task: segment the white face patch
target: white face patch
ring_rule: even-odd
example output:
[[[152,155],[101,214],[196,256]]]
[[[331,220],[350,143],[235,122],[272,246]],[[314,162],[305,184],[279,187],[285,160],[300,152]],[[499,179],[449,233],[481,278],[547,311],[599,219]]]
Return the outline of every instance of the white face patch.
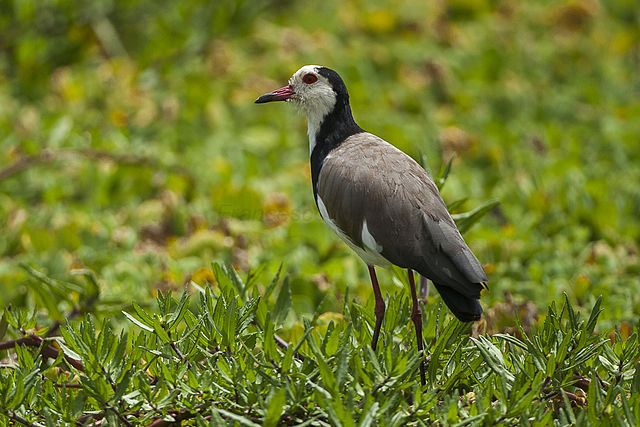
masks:
[[[381,253],[382,247],[376,243],[373,237],[366,228],[366,220],[363,224],[362,237],[364,249],[355,244],[337,225],[330,217],[325,205],[320,197],[318,195],[317,200],[318,208],[321,216],[325,222],[366,264],[372,266],[376,265],[384,267],[392,264],[382,256]],[[373,248],[368,247],[371,242],[373,242]],[[365,234],[368,242],[365,241]],[[379,246],[380,251],[376,251]]]
[[[315,65],[306,65],[299,69],[289,80],[289,85],[293,88],[295,95],[290,98],[290,102],[298,109],[303,112],[307,116],[310,156],[316,144],[316,136],[326,115],[333,110],[336,100],[336,95],[328,80],[316,71],[322,67]],[[307,74],[311,74],[317,78],[315,82],[308,84],[302,80]]]

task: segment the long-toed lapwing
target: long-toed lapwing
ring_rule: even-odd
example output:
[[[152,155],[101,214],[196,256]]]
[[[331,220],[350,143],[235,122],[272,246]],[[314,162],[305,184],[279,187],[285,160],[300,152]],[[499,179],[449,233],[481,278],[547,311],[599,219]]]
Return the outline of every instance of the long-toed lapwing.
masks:
[[[260,96],[255,102],[289,101],[304,112],[307,118],[313,191],[317,207],[323,219],[334,232],[365,261],[368,267],[374,292],[376,321],[371,345],[375,351],[385,310],[385,303],[380,290],[374,267],[393,264],[408,270],[412,302],[411,318],[415,326],[418,349],[422,352],[422,315],[416,292],[413,270],[431,280],[445,303],[458,319],[466,322],[478,320],[483,312],[478,300],[488,279],[482,266],[462,238],[435,184],[422,167],[408,155],[382,139],[365,131],[356,124],[352,115],[347,89],[341,77],[334,71],[323,66],[307,65],[298,70],[284,87]],[[420,367],[421,381],[425,385],[424,360]]]

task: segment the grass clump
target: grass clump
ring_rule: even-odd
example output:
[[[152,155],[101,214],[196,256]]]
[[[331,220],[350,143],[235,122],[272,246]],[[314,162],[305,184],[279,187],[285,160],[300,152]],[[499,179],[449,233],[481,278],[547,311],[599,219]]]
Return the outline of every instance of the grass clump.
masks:
[[[123,312],[129,326],[117,332],[108,318],[97,325],[94,316],[61,322],[42,317],[42,312],[5,308],[0,325],[2,338],[3,364],[0,368],[0,420],[26,425],[85,424],[166,425],[177,422],[190,425],[386,425],[489,425],[500,423],[516,425],[635,425],[640,416],[640,386],[638,334],[615,331],[609,338],[596,330],[602,299],[598,299],[587,318],[583,319],[566,298],[559,310],[554,302],[539,327],[527,332],[518,322],[515,334],[470,334],[470,326],[450,317],[440,302],[425,302],[425,355],[417,353],[413,340],[408,295],[403,291],[387,297],[388,309],[377,354],[370,347],[374,319],[371,308],[346,299],[342,314],[321,314],[321,309],[298,325],[287,322],[292,300],[287,276],[281,282],[278,273],[264,290],[251,276],[245,281],[230,267],[215,265],[216,286],[194,286],[195,293],[184,291],[177,301],[170,293],[159,293],[153,310],[134,304]],[[47,290],[65,285],[29,269]],[[427,386],[420,386],[417,369],[423,355],[427,362]],[[281,337],[294,338],[288,346]],[[95,303],[100,303],[100,294],[93,294]],[[88,295],[96,289],[87,285]]]

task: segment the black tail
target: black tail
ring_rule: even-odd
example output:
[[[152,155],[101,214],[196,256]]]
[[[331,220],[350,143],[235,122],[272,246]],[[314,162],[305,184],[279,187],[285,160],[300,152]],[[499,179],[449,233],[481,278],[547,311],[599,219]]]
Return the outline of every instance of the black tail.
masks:
[[[465,296],[451,288],[451,287],[440,285],[434,282],[434,284],[446,305],[459,320],[465,322],[470,322],[479,320],[482,313],[482,308],[478,300],[476,299]]]

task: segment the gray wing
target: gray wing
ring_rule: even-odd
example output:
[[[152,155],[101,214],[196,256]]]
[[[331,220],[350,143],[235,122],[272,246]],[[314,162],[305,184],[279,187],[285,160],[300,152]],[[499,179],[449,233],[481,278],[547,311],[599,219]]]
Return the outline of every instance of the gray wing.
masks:
[[[469,297],[479,298],[482,286],[477,285],[488,280],[482,266],[465,243],[449,213],[435,185],[423,168],[407,155],[385,141],[369,133],[360,133],[349,138],[327,156],[320,171],[318,183],[318,195],[323,201],[332,220],[354,243],[362,247],[362,222],[366,219],[368,231],[382,248],[382,256],[392,263],[404,268],[411,268],[440,285],[448,286]]]

